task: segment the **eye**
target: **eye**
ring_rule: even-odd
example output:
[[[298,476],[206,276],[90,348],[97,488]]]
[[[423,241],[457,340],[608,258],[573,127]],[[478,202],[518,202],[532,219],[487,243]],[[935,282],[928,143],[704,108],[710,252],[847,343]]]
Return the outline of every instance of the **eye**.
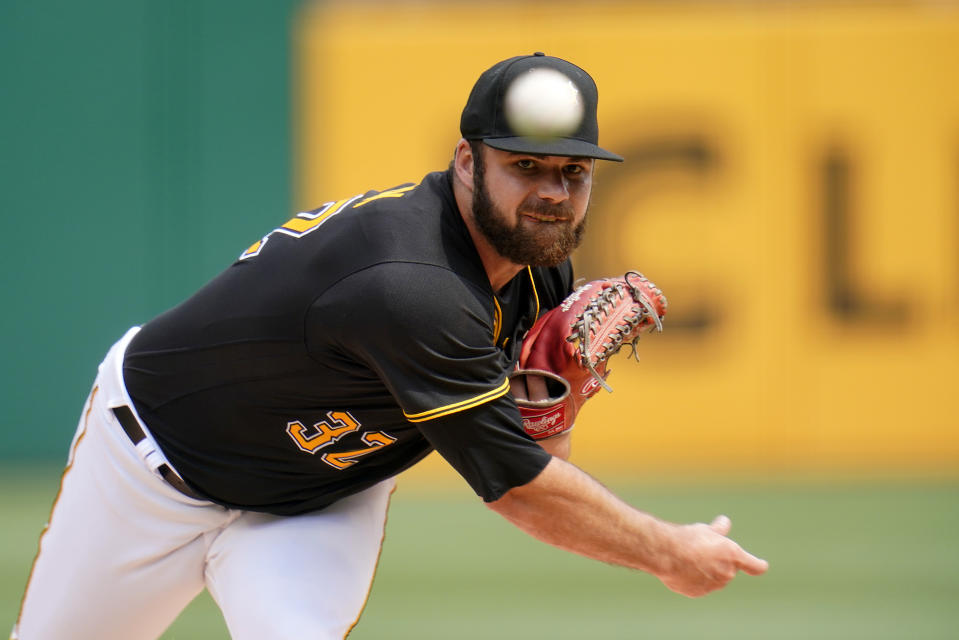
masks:
[[[589,171],[588,167],[581,164],[569,164],[564,167],[564,171],[569,175],[578,176],[586,175]]]
[[[525,158],[517,161],[516,166],[521,169],[527,170],[535,168],[535,162],[531,159]]]

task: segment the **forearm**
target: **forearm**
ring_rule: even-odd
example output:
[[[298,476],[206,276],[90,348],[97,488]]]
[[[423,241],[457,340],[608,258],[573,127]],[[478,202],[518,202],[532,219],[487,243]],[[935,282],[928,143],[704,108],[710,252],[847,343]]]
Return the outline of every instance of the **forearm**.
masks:
[[[537,441],[543,449],[553,456],[567,461],[571,452],[571,430],[558,435]]]
[[[670,555],[671,525],[628,505],[577,467],[554,458],[541,474],[527,485],[513,489],[502,498],[489,506],[516,526],[539,540],[575,553],[605,562],[656,573],[665,558]]]
[[[725,586],[741,570],[752,575],[760,575],[768,569],[768,563],[746,552],[726,536],[731,525],[728,518],[721,516],[708,525],[702,523],[683,525],[666,522],[632,507],[573,465],[554,457],[540,474],[526,485],[514,488],[489,506],[519,528],[542,541],[560,548],[601,561],[645,571],[656,576],[670,589],[687,596],[700,596]]]

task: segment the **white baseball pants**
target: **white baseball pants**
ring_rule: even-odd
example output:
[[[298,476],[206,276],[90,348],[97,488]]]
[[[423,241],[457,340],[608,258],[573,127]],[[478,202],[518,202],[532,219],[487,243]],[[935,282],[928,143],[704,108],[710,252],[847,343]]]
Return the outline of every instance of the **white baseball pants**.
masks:
[[[148,640],[157,638],[196,595],[207,588],[222,611],[232,637],[237,640],[290,639],[343,639],[356,623],[368,596],[383,540],[388,504],[395,483],[391,479],[339,502],[322,511],[288,518],[227,508],[185,496],[168,484],[156,470],[166,461],[150,434],[135,448],[110,409],[121,404],[133,407],[122,381],[122,354],[137,329],[132,329],[111,350],[99,369],[96,384],[83,410],[54,507],[42,536],[12,640]]]

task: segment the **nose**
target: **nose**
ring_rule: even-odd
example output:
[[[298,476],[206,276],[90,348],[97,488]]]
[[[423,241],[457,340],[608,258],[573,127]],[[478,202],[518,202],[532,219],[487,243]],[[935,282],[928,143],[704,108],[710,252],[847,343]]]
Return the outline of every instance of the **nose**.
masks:
[[[537,185],[537,195],[541,199],[556,203],[568,200],[570,196],[567,181],[560,168],[555,171],[545,172],[541,177]]]

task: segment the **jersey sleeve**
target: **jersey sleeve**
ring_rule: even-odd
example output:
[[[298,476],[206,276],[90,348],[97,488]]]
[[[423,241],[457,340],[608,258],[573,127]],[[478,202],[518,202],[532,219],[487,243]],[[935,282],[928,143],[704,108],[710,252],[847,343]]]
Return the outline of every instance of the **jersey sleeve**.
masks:
[[[449,270],[437,266],[412,263],[388,263],[370,267],[345,278],[329,289],[314,302],[307,317],[307,341],[311,348],[330,348],[362,362],[377,375],[400,406],[406,419],[413,423],[423,422],[470,409],[507,394],[509,359],[492,341],[492,299],[484,300],[484,293]]]
[[[530,438],[521,428],[519,414],[511,395],[507,395],[470,410],[419,424],[420,430],[435,449],[468,483],[477,495],[487,503],[498,499],[510,489],[530,482],[545,468],[552,456]]]

